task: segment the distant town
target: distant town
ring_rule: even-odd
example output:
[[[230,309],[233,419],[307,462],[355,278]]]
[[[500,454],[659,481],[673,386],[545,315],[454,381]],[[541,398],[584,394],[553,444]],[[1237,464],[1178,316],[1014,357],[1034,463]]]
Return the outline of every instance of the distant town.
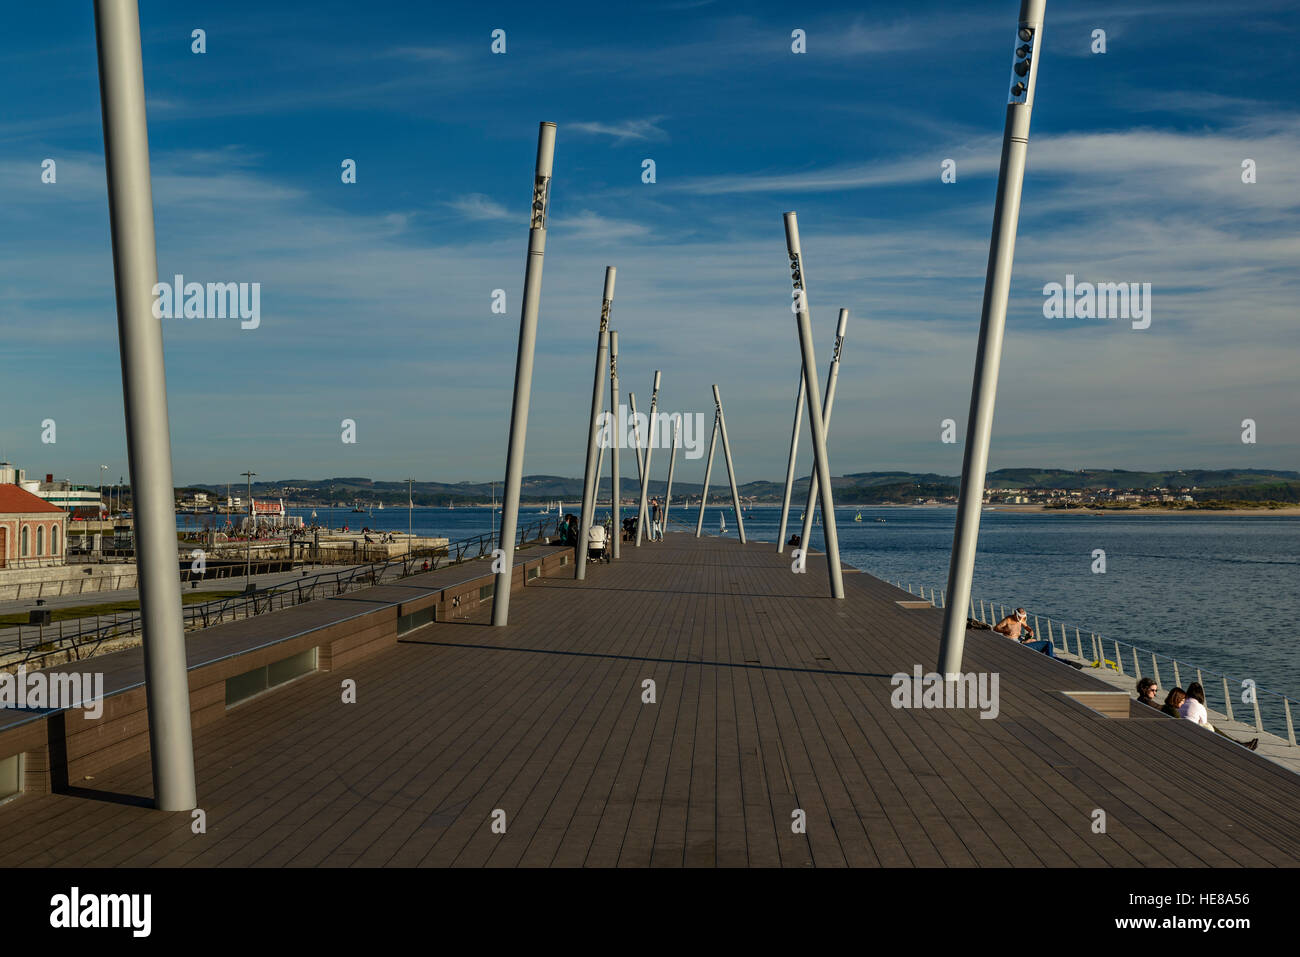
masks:
[[[988,473],[984,504],[1059,509],[1190,509],[1287,507],[1300,504],[1300,472],[1268,469],[1137,471],[1114,470],[1002,469]],[[470,507],[501,501],[501,482],[384,481],[361,477],[251,481],[244,478],[227,483],[193,484],[175,489],[177,512],[199,514],[248,514],[250,493],[255,511],[332,507],[362,509],[418,507]],[[833,482],[836,503],[848,506],[879,505],[955,505],[958,496],[958,476],[885,470],[838,475]],[[0,485],[15,485],[67,512],[72,520],[130,515],[131,489],[121,476],[104,484],[73,481],[46,473],[42,479],[29,478],[25,470],[0,461]],[[583,478],[531,474],[523,479],[522,501],[527,504],[580,501]],[[780,504],[785,483],[759,480],[738,486],[745,505]],[[673,501],[699,500],[701,484],[674,480]],[[620,497],[632,502],[639,492],[635,476],[623,476]],[[797,503],[807,494],[807,476],[796,479],[792,490]],[[716,476],[709,495],[725,497],[725,474]],[[649,484],[651,494],[664,496],[667,482],[653,478]],[[599,498],[609,501],[609,476],[601,481]],[[109,480],[107,468],[100,475]]]

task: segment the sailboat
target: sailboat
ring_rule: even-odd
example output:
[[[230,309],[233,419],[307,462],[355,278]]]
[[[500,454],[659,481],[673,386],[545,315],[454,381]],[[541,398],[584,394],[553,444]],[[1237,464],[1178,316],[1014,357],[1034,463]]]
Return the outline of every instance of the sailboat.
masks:
[[[720,533],[726,533],[725,516],[720,514]]]
[[[383,510],[385,506],[384,507],[383,501],[379,502],[377,506],[378,510]]]
[[[854,517],[853,521],[859,523],[863,521],[863,519],[861,511],[858,511]]]

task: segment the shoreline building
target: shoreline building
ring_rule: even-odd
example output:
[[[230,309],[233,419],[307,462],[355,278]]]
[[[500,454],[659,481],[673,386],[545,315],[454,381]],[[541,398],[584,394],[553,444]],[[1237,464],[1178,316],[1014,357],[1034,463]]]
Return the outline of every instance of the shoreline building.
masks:
[[[45,499],[13,483],[0,483],[0,568],[24,568],[62,565],[66,563],[65,553],[67,534],[68,513]]]
[[[0,462],[0,485],[15,485],[65,511],[75,519],[91,519],[100,518],[104,510],[104,502],[98,487],[75,484],[68,480],[55,481],[52,474],[46,474],[44,482],[26,478],[25,470],[4,462]]]

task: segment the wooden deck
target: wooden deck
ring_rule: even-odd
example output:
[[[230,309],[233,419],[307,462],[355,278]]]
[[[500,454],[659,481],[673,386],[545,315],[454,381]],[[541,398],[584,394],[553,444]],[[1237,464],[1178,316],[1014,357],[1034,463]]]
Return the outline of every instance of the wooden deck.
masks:
[[[829,600],[823,561],[814,554],[802,576],[770,545],[671,533],[666,542],[625,548],[620,563],[590,567],[587,582],[543,577],[512,598],[510,627],[492,629],[483,610],[469,623],[437,623],[346,669],[314,674],[238,707],[195,733],[198,788],[208,833],[192,834],[189,814],[164,814],[139,805],[151,793],[149,757],[128,759],[63,794],[25,796],[0,808],[0,866],[1052,866],[1288,866],[1300,861],[1300,777],[1197,727],[1134,706],[1129,719],[1107,718],[1059,692],[1107,689],[1086,674],[988,633],[969,633],[964,671],[999,673],[1000,714],[986,721],[973,710],[895,709],[890,675],[935,666],[941,611],[898,607],[907,594],[861,573],[846,574],[846,600]],[[340,703],[342,679],[356,680],[358,703]],[[642,703],[644,679],[655,681],[656,703]],[[806,834],[791,831],[796,809],[806,813]],[[1106,833],[1093,833],[1094,810],[1106,812]],[[495,810],[505,811],[506,834],[491,829]]]

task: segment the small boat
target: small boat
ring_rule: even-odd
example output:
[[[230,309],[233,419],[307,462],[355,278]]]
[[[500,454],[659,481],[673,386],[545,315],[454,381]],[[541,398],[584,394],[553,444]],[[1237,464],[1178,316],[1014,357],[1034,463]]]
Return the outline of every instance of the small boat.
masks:
[[[383,510],[385,506],[382,502],[379,502],[377,507],[379,510]]]
[[[725,518],[726,517],[720,514],[720,533],[725,533],[726,531]]]
[[[886,519],[882,517],[878,517],[874,520],[879,523],[885,523]]]
[[[862,513],[859,510],[854,517],[853,521],[859,523],[863,521]]]

